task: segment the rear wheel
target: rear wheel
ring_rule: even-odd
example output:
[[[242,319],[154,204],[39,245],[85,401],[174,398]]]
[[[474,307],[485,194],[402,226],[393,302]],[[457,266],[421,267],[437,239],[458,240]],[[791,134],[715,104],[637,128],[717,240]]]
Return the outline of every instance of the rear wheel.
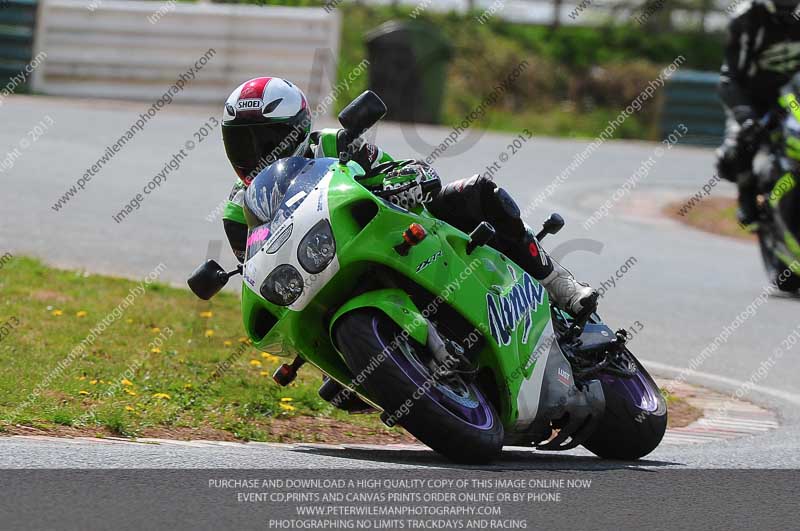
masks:
[[[582,446],[601,457],[609,459],[631,460],[641,458],[655,449],[663,438],[667,424],[667,409],[666,402],[657,385],[644,368],[628,351],[632,370],[635,366],[635,375],[628,378],[602,372],[598,377],[602,385],[606,403],[605,412],[597,428]]]
[[[347,365],[356,379],[360,379],[368,395],[384,409],[384,417],[403,427],[432,449],[457,462],[478,463],[487,462],[501,452],[504,434],[503,427],[493,406],[476,385],[457,376],[436,376],[432,366],[432,357],[427,348],[402,335],[398,326],[379,310],[363,309],[348,313],[341,318],[334,331],[335,339]]]

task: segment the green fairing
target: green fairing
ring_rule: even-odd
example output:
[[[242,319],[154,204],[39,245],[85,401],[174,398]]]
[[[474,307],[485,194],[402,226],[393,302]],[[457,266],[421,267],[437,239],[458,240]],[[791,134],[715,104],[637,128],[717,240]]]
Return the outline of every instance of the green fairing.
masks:
[[[324,129],[320,131],[320,142],[323,152],[326,157],[331,157],[338,158],[339,155],[338,150],[337,141],[338,129]]]
[[[238,223],[242,224],[246,224],[243,207],[231,201],[228,201],[225,206],[222,218]]]
[[[414,305],[410,297],[404,292],[398,289],[382,289],[365,293],[352,299],[341,307],[331,320],[330,330],[332,334],[339,317],[349,312],[360,308],[371,307],[382,311],[413,338],[422,345],[427,344],[428,334],[428,325],[426,320]]]
[[[349,385],[353,378],[331,341],[330,328],[337,318],[352,309],[370,306],[381,310],[412,335],[423,345],[428,335],[413,324],[436,308],[414,308],[409,296],[397,289],[382,289],[353,296],[377,265],[409,279],[430,293],[436,305],[447,303],[472,327],[481,332],[486,340],[475,361],[480,369],[487,369],[494,375],[501,419],[505,427],[512,428],[518,416],[517,399],[521,384],[534,373],[535,359],[530,358],[551,317],[547,293],[541,286],[502,254],[488,247],[477,247],[471,255],[466,254],[468,235],[435,218],[420,206],[416,213],[402,210],[378,198],[354,180],[361,167],[354,163],[346,165],[332,164],[328,196],[330,219],[336,243],[339,270],[300,312],[273,305],[258,295],[243,282],[242,306],[245,329],[257,348],[277,354],[301,357],[341,383]],[[426,230],[428,236],[403,256],[393,248],[403,241],[403,233],[411,223],[420,223]],[[258,329],[259,314],[265,312],[277,319],[266,334]],[[353,208],[367,205],[375,214],[363,227]],[[526,315],[532,317],[526,338]],[[490,317],[490,305],[495,311]]]
[[[786,196],[786,194],[795,188],[796,184],[794,177],[791,173],[786,173],[777,181],[771,192],[769,197],[770,203],[773,208],[777,208],[778,204],[782,198]]]

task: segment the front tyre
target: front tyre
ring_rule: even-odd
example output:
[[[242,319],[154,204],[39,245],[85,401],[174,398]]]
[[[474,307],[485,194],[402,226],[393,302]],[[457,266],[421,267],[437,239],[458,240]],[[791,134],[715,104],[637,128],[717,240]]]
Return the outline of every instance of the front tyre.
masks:
[[[643,457],[655,449],[663,438],[667,424],[667,409],[666,402],[657,385],[637,359],[626,351],[632,369],[635,365],[635,376],[625,377],[602,372],[598,377],[601,382],[606,402],[605,413],[593,434],[584,442],[583,446],[600,457],[608,459],[633,460]]]
[[[504,436],[503,427],[493,406],[475,384],[464,381],[459,377],[433,378],[434,371],[430,369],[431,355],[426,348],[401,334],[400,328],[382,312],[372,309],[362,309],[348,313],[341,317],[334,331],[335,341],[350,371],[362,384],[367,393],[384,411],[384,415],[390,417],[430,448],[454,461],[464,463],[485,463],[500,453]]]
[[[775,238],[772,227],[762,225],[758,233],[759,246],[769,281],[777,286],[781,291],[788,292],[795,292],[800,290],[800,277],[793,273],[776,255],[774,250],[776,246]]]

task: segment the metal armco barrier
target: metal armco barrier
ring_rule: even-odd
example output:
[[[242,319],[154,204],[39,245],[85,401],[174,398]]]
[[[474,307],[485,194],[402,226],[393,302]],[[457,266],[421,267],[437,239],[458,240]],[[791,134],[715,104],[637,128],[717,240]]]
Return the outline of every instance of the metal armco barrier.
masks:
[[[689,144],[713,146],[721,144],[724,132],[725,115],[717,91],[717,85],[719,81],[719,74],[715,72],[683,71],[676,73],[667,81],[660,122],[660,134],[663,139],[681,124],[685,125],[689,132],[681,140],[681,144]]]
[[[36,18],[37,0],[0,0],[0,88],[5,87],[11,78],[20,74],[33,57],[34,30]]]
[[[327,13],[324,9],[267,6],[194,4],[134,1],[86,0],[43,0],[36,32],[36,51],[46,51],[47,59],[34,73],[33,88],[41,93],[69,96],[150,100],[160,97],[173,83],[210,49],[215,50],[213,55],[175,100],[185,102],[212,102],[221,104],[233,88],[246,79],[263,75],[283,77],[297,83],[306,93],[312,106],[325,98],[335,83],[339,42],[340,20],[338,13]]]

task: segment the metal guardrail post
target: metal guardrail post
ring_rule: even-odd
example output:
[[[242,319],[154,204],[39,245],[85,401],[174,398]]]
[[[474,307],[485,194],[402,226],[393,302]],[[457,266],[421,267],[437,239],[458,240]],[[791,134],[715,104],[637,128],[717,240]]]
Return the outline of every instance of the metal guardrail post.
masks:
[[[37,6],[37,0],[0,0],[0,87],[6,86],[11,78],[21,73],[33,57],[33,45]]]

